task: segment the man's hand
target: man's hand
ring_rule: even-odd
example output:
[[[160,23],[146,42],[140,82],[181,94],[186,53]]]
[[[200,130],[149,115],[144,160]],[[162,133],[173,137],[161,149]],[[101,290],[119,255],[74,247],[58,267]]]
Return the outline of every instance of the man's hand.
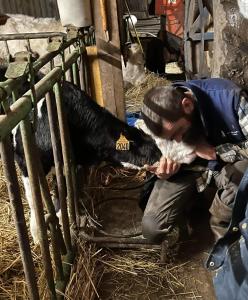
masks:
[[[214,146],[208,144],[206,141],[203,141],[196,145],[195,152],[197,156],[207,160],[216,160],[216,151]]]
[[[151,166],[146,166],[146,169],[151,172],[157,175],[158,178],[163,179],[167,179],[171,177],[173,175],[177,173],[180,168],[181,164],[180,164],[165,157],[161,157],[160,162],[158,162]]]

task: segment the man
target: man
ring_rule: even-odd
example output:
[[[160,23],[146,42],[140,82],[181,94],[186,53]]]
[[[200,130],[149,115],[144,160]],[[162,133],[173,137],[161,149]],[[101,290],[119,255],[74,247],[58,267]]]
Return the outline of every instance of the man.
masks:
[[[246,154],[248,131],[248,98],[246,92],[229,80],[213,78],[211,79],[195,80],[184,82],[177,82],[169,86],[152,88],[145,96],[142,111],[142,116],[147,126],[154,134],[169,140],[183,141],[195,147],[196,155],[207,163],[207,182],[203,182],[198,173],[180,170],[181,166],[177,162],[169,160],[163,156],[158,165],[151,166],[147,169],[156,174],[159,178],[156,182],[149,199],[145,210],[142,222],[143,235],[153,242],[160,243],[165,239],[168,229],[176,225],[182,228],[185,224],[184,213],[191,204],[196,192],[196,186],[201,192],[213,177],[217,188],[217,192],[210,208],[211,218],[210,222],[212,230],[217,240],[224,235],[230,221],[234,199],[239,183],[248,165]]]

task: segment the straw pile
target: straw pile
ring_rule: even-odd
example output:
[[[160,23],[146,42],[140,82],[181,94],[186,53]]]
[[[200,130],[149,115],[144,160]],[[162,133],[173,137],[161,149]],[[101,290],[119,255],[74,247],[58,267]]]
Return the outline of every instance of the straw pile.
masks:
[[[100,295],[101,299],[109,300],[112,299],[116,300],[119,299],[155,299],[193,299],[202,298],[199,294],[197,287],[199,284],[190,276],[189,272],[185,272],[186,268],[190,268],[190,262],[185,262],[176,264],[172,263],[163,265],[159,263],[159,251],[151,249],[139,249],[141,250],[104,251],[105,255],[98,259],[101,264],[102,281],[99,286]]]
[[[18,245],[17,236],[11,212],[11,207],[9,202],[5,179],[3,173],[2,165],[0,160],[0,299],[28,299],[28,290],[25,281],[22,263]],[[41,287],[41,290],[46,291],[42,268],[41,255],[38,247],[33,245],[32,250],[32,254],[37,276],[39,277],[39,283]],[[28,225],[29,206],[24,199],[24,191],[21,183],[19,183],[21,188],[21,193],[23,201],[25,213],[26,221]]]
[[[10,299],[28,299],[28,290],[25,281],[24,274],[17,238],[17,236],[11,212],[11,207],[9,201],[6,183],[3,173],[2,165],[0,160],[0,298],[5,300]],[[85,299],[91,299],[90,297],[92,286],[88,284],[90,283],[89,277],[85,276],[85,275],[80,268],[84,265],[86,274],[92,274],[92,270],[94,270],[94,261],[91,257],[91,252],[94,252],[94,245],[87,245],[81,242],[79,242],[77,246],[78,253],[79,255],[76,261],[79,265],[75,264],[76,273],[72,272],[73,274],[66,292],[66,299],[74,299],[75,283],[79,285],[79,295],[85,295]],[[47,288],[39,246],[36,246],[31,242],[32,257],[35,265],[36,273],[38,280],[38,285],[41,299],[49,299],[48,289]],[[19,182],[21,189],[21,193],[24,206],[26,222],[28,226],[29,218],[29,208],[24,196],[24,190],[21,182]],[[79,277],[74,275],[78,273]]]
[[[95,299],[95,295],[98,295],[97,289],[96,285],[100,275],[97,268],[97,257],[98,253],[97,247],[93,244],[89,244],[81,240],[77,240],[77,257],[72,268],[70,280],[67,286],[65,294],[65,299],[69,300],[84,299],[91,300]]]
[[[69,299],[102,299],[106,300],[133,299],[201,299],[197,286],[206,284],[191,277],[192,263],[184,260],[162,264],[160,262],[160,249],[117,250],[113,250],[98,248],[94,245],[91,245],[91,252],[84,253],[90,245],[80,241],[79,257],[73,271],[67,294]],[[99,222],[97,215],[97,210],[93,208],[97,203],[109,198],[122,197],[122,199],[136,197],[138,202],[139,190],[127,190],[131,187],[138,186],[143,182],[146,175],[144,172],[139,172],[132,170],[124,170],[120,168],[114,168],[108,165],[103,165],[96,168],[91,168],[87,176],[87,182],[83,191],[88,201],[87,207],[92,218]],[[131,219],[132,211],[127,208],[122,211],[126,218],[129,224]],[[113,227],[111,222],[111,231],[117,233]],[[85,296],[80,298],[81,294]],[[108,213],[105,208],[104,212]],[[88,288],[87,292],[84,288]]]
[[[132,112],[139,111],[145,94],[147,91],[153,87],[158,86],[167,85],[171,82],[166,79],[167,78],[160,77],[157,75],[151,72],[147,71],[146,76],[144,83],[136,87],[134,87],[130,88],[125,91],[125,97],[126,109],[128,112]]]

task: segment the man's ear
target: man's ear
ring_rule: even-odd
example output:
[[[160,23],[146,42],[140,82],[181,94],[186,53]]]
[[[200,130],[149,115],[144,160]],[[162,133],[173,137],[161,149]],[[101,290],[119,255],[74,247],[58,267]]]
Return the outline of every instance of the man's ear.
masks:
[[[182,107],[185,114],[189,115],[193,112],[194,108],[194,100],[188,97],[184,97],[186,98],[183,98],[182,103]]]

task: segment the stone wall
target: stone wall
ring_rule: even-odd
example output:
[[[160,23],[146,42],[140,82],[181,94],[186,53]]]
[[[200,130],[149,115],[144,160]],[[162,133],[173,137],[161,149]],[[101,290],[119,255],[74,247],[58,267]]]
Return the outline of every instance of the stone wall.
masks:
[[[212,73],[212,76],[228,78],[245,87],[248,88],[248,0],[214,0],[214,37],[215,41],[214,44],[214,61]]]

